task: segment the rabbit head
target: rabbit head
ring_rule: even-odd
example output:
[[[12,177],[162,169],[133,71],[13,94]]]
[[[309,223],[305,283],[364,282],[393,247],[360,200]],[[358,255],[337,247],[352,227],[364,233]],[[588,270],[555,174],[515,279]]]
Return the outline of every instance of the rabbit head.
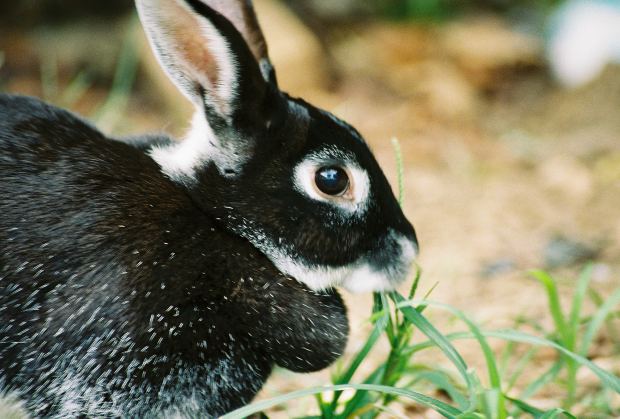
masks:
[[[230,231],[245,238],[269,258],[280,271],[317,290],[340,286],[355,291],[383,290],[392,288],[405,279],[417,250],[415,231],[403,214],[384,175],[363,138],[353,127],[329,113],[284,93],[278,87],[275,71],[269,59],[266,45],[250,0],[137,0],[138,9],[149,40],[160,62],[172,80],[196,108],[192,128],[184,140],[176,144],[153,147],[149,153],[168,177],[185,188],[198,206],[212,214]]]

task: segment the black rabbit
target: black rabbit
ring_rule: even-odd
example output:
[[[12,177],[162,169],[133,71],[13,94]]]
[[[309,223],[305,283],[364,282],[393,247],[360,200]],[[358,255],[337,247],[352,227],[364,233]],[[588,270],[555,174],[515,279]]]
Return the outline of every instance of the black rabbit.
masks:
[[[75,115],[31,98],[0,94],[0,392],[18,397],[33,417],[214,417],[248,403],[263,385],[274,364],[303,373],[326,367],[343,352],[348,332],[346,310],[334,286],[366,291],[394,288],[406,275],[417,248],[414,230],[401,211],[382,172],[358,131],[328,113],[280,92],[256,18],[249,0],[136,0],[141,19],[159,60],[177,86],[197,106],[192,130],[182,142],[158,135],[122,141],[111,139]]]

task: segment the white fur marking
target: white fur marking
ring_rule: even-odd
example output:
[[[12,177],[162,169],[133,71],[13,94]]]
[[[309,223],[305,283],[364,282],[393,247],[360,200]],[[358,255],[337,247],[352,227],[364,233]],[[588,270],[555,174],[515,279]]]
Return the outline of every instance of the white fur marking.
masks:
[[[151,149],[149,153],[152,158],[159,164],[163,172],[170,178],[175,181],[182,183],[186,183],[195,181],[195,168],[201,164],[205,164],[215,154],[217,138],[201,112],[196,112],[194,115],[191,128],[188,134],[184,140],[176,144],[168,146],[156,146]]]
[[[312,290],[319,291],[341,286],[352,292],[385,291],[393,289],[407,278],[412,264],[417,254],[417,250],[415,244],[405,237],[401,236],[395,237],[396,233],[390,233],[398,243],[400,248],[399,254],[394,254],[394,263],[382,270],[374,269],[364,257],[348,265],[338,267],[314,266],[309,266],[297,260],[281,245],[274,244],[265,235],[248,237],[251,242],[268,257],[280,271],[307,285]]]
[[[196,181],[195,173],[197,168],[213,162],[221,174],[228,177],[240,174],[243,166],[249,157],[249,153],[235,152],[244,148],[244,143],[242,139],[235,139],[228,146],[222,144],[209,125],[201,111],[197,111],[194,115],[191,128],[183,141],[175,144],[166,146],[155,146],[149,151],[149,155],[156,161],[167,176],[174,181],[188,185]],[[229,174],[225,170],[233,170],[233,175]]]

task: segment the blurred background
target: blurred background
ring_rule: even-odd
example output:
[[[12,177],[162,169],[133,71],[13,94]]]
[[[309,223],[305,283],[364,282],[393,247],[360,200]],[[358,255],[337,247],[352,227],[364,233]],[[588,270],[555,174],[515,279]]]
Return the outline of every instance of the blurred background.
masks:
[[[456,305],[490,328],[513,326],[516,322],[549,323],[543,289],[525,273],[532,268],[545,268],[560,277],[563,290],[570,293],[580,269],[588,262],[594,262],[594,284],[602,295],[620,284],[620,66],[620,0],[563,1],[557,0],[254,0],[283,89],[326,108],[355,125],[367,139],[392,182],[396,186],[396,163],[391,138],[399,138],[404,160],[405,211],[417,229],[420,242],[423,291],[433,289],[431,299]],[[85,115],[109,134],[122,135],[164,130],[181,136],[192,111],[164,76],[148,49],[130,0],[23,0],[0,3],[0,91],[35,95]],[[371,303],[371,296],[348,296],[353,330],[350,352],[362,345]],[[618,337],[603,336],[592,358],[619,374]],[[281,371],[265,390],[265,396],[300,387],[299,377],[291,381],[289,373]],[[303,376],[308,385],[324,382],[325,373]]]

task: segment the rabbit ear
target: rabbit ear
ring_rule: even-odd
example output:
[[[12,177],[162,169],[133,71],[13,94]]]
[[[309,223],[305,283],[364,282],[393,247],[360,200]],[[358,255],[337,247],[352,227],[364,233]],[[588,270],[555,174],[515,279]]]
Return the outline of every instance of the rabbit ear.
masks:
[[[251,5],[244,0],[136,0],[138,11],[149,40],[160,62],[171,78],[184,94],[198,107],[206,106],[207,116],[214,116],[218,121],[209,121],[210,125],[221,124],[221,119],[229,122],[238,113],[243,112],[242,105],[254,106],[266,88],[262,86],[270,76],[269,63],[263,38]],[[263,77],[257,59],[264,60],[267,77]]]
[[[253,9],[249,0],[136,0],[139,15],[151,44],[161,64],[178,87],[197,107],[192,130],[179,147],[155,148],[150,154],[170,177],[195,178],[195,168],[207,160],[214,162],[221,174],[236,174],[241,165],[251,157],[251,152],[255,147],[253,136],[272,123],[279,92],[275,80],[275,75],[267,55],[267,48]]]
[[[267,45],[261,29],[253,6],[251,0],[202,0],[209,6],[226,17],[242,35],[260,66],[261,71],[266,81],[276,82],[274,69],[269,58]]]

